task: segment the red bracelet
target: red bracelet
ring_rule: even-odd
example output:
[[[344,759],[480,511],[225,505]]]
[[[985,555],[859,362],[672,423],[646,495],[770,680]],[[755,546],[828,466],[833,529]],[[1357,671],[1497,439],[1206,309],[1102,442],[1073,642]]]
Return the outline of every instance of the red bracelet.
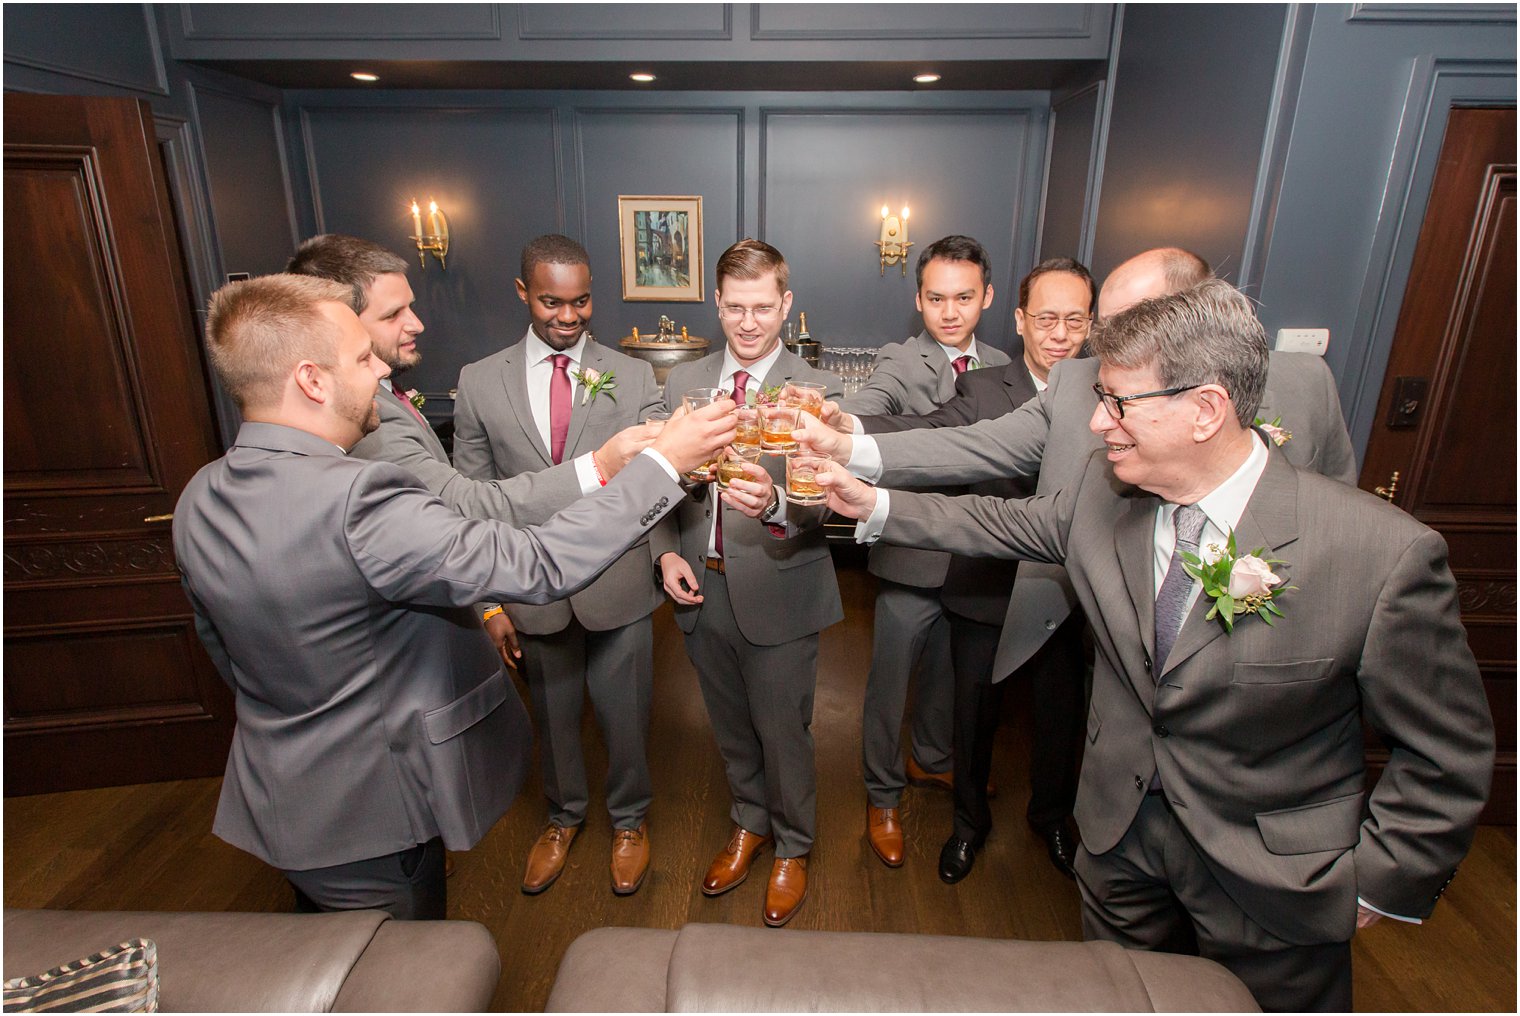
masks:
[[[593,452],[591,458],[593,468],[601,486],[605,487],[608,483],[608,479],[602,472]]]

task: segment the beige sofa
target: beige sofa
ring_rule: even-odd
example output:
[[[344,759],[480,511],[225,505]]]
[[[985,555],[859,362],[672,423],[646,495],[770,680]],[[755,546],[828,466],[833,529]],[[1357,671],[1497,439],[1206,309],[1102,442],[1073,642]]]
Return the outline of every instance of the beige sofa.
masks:
[[[399,922],[378,911],[311,914],[112,912],[5,909],[4,914],[4,978],[34,975],[134,938],[152,939],[157,945],[161,1011],[241,1012],[482,1011],[489,1007],[500,976],[500,959],[495,941],[484,926],[465,921]]]
[[[565,953],[547,1005],[547,1011],[677,1012],[896,1011],[1189,1011],[1254,1012],[1260,1010],[1245,987],[1223,967],[1197,957],[1130,951],[1108,943],[1036,942],[919,935],[828,932],[691,924],[678,931],[603,927],[580,936]]]

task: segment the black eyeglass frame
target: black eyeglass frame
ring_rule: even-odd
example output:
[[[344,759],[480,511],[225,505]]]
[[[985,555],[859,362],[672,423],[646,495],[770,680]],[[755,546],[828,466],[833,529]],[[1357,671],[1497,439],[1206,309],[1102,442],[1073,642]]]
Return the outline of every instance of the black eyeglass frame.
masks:
[[[1155,391],[1124,396],[1118,396],[1104,390],[1100,381],[1091,387],[1111,417],[1118,421],[1124,420],[1124,403],[1137,400],[1165,396],[1171,396],[1202,387],[1203,384],[1188,385]]]

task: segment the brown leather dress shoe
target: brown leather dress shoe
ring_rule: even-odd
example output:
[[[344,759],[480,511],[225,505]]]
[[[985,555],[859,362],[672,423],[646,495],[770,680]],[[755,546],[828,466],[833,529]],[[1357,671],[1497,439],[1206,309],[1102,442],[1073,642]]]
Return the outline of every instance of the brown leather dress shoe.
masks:
[[[521,888],[524,894],[535,895],[549,888],[562,873],[570,846],[578,832],[579,826],[563,827],[550,823],[541,834],[530,851]]]
[[[791,919],[804,901],[807,894],[807,856],[789,858],[775,858],[766,894],[763,916],[764,922],[770,927],[781,927]]]
[[[905,769],[908,783],[917,786],[953,792],[954,786],[953,771],[949,770],[941,773],[932,773],[924,769],[910,753],[907,757]],[[989,776],[986,789],[986,795],[989,799],[996,797],[996,786]]]
[[[868,839],[872,849],[882,862],[892,868],[900,867],[904,860],[904,837],[896,808],[880,808],[867,804],[867,827]]]
[[[702,883],[702,892],[709,896],[719,895],[742,883],[747,877],[755,855],[762,848],[771,843],[771,837],[751,832],[736,825],[726,846],[714,859]]]
[[[611,877],[613,890],[616,895],[630,895],[639,889],[647,873],[650,861],[650,848],[647,833],[647,823],[641,823],[637,829],[614,829],[611,853]]]

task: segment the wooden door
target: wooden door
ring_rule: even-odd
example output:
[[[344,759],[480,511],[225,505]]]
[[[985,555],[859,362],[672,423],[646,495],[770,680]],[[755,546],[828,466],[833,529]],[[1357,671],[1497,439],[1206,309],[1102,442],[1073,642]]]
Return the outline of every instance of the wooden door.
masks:
[[[1514,823],[1516,794],[1516,369],[1516,114],[1514,109],[1452,109],[1436,176],[1419,238],[1360,485],[1379,492],[1445,537],[1458,586],[1463,620],[1482,673],[1496,727],[1498,752],[1486,821]]]
[[[232,726],[232,698],[199,645],[173,557],[169,521],[180,491],[196,469],[219,454],[213,429],[208,386],[190,314],[185,278],[151,115],[137,100],[6,94],[4,110],[4,788],[7,795],[215,774],[223,769]]]

